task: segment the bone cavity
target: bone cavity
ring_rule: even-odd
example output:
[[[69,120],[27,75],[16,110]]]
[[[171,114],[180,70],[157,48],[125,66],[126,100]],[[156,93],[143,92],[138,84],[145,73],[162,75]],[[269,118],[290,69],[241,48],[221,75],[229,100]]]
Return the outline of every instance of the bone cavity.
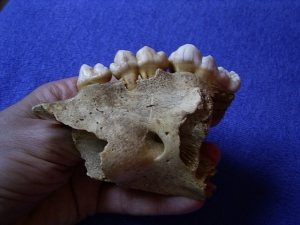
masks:
[[[157,52],[153,49],[147,46],[145,46],[137,52],[136,56],[138,64],[140,74],[144,80],[145,79],[155,76],[155,71],[158,69],[166,70],[169,66],[169,62],[167,56],[164,52],[160,51],[161,52]]]
[[[99,63],[98,63],[93,68],[85,64],[82,65],[79,72],[79,78],[78,76],[77,86],[79,90],[85,86],[92,84],[99,83],[104,83],[109,82],[112,76],[111,72],[108,68],[103,65]]]
[[[116,55],[114,59],[114,63],[110,64],[110,69],[115,77],[118,79],[122,78],[125,82],[126,86],[128,90],[133,90],[136,86],[136,81],[138,78],[139,73],[138,68],[137,60],[135,56],[134,56],[132,52],[124,50],[119,50]]]

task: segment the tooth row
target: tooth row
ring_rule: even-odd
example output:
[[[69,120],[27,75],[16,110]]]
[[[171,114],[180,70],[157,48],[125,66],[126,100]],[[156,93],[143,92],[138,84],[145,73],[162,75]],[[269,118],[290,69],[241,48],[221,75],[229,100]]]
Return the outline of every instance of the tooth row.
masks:
[[[80,70],[78,82],[78,89],[90,84],[97,83],[104,83],[109,81],[113,75],[118,79],[122,78],[125,82],[127,88],[130,90],[134,89],[139,75],[144,79],[145,79],[155,76],[155,71],[159,68],[163,70],[170,69],[170,72],[189,72],[193,73],[224,91],[229,93],[233,93],[239,90],[241,83],[240,77],[233,71],[229,72],[221,67],[217,67],[216,63],[212,56],[202,57],[201,52],[193,45],[187,44],[180,47],[168,57],[164,52],[157,52],[153,49],[146,46],[139,50],[135,56],[132,52],[124,50],[119,50],[114,59],[114,63],[111,63],[109,69],[101,64],[97,64],[94,68],[88,66],[84,64]]]
[[[119,50],[116,55],[114,59],[114,63],[110,64],[110,69],[116,78],[119,79],[123,78],[129,91],[135,88],[139,73],[143,79],[146,79],[155,76],[155,71],[159,68],[165,70],[169,67],[169,62],[167,56],[164,52],[157,52],[149,47],[145,46],[137,52],[135,57],[132,52],[123,50]]]

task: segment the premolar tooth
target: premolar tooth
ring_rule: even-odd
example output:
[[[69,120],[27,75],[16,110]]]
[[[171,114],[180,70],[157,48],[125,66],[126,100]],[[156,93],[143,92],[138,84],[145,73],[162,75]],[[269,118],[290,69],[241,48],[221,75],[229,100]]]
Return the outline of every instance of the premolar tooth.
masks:
[[[134,56],[132,52],[124,50],[119,50],[116,54],[115,58],[114,59],[114,63],[110,63],[110,69],[115,77],[118,79],[122,78],[125,82],[127,87],[129,91],[130,90],[134,89],[136,86],[136,81],[138,78],[139,73],[138,70],[138,66],[136,57]]]
[[[227,85],[229,77],[227,75],[225,76],[219,72],[218,68],[215,61],[213,57],[209,55],[210,56],[203,57],[201,66],[196,70],[195,74],[201,78],[201,79],[206,81],[213,85],[222,89]]]
[[[159,68],[163,70],[165,70],[168,68],[169,64],[168,58],[166,54],[163,51],[157,52],[153,49],[147,46],[145,46],[137,52],[136,56],[140,73],[143,79],[146,79],[155,75],[155,71]]]
[[[203,57],[201,66],[196,70],[195,74],[201,78],[202,79],[219,88],[219,89],[228,93],[233,93],[239,90],[239,89],[241,85],[241,80],[239,76],[234,72],[233,71],[229,73],[229,72],[222,67],[217,67],[216,63],[212,56],[208,55],[210,56]]]
[[[233,71],[229,72],[225,69],[222,67],[218,67],[219,72],[220,76],[221,77],[225,77],[222,79],[223,83],[222,83],[224,87],[225,87],[227,92],[233,93],[239,90],[241,85],[241,79],[239,75]]]
[[[171,72],[189,72],[194,73],[196,70],[196,68],[200,67],[202,60],[202,55],[200,51],[193,45],[189,44],[187,44],[180,47],[174,52],[170,55],[169,59],[170,63],[170,68]]]
[[[210,56],[207,56],[202,58],[202,62],[200,68],[203,69],[207,70],[212,71],[215,76],[218,76],[219,72],[218,67],[217,69],[216,63],[213,57],[209,55]]]
[[[109,82],[112,76],[111,72],[108,68],[103,65],[99,63],[98,63],[93,68],[85,64],[82,65],[79,72],[79,78],[78,76],[77,86],[79,90],[85,86],[92,84],[99,83],[104,83]]]

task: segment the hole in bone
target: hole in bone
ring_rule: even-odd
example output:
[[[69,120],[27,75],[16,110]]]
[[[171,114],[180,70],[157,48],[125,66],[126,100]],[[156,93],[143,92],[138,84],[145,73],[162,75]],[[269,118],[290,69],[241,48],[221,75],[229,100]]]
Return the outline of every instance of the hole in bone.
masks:
[[[148,151],[152,156],[152,158],[155,158],[162,154],[164,151],[164,144],[162,140],[159,136],[159,135],[152,131],[148,131],[148,132],[145,137],[145,151]]]
[[[100,154],[108,143],[106,140],[99,139],[95,134],[82,130],[77,130],[73,129],[73,138],[75,142],[76,147],[79,151],[81,155],[81,157],[85,160],[85,164],[87,169],[88,175],[93,178],[97,178],[104,177],[104,174],[101,168],[101,163]]]
[[[162,143],[163,145],[163,142],[160,137],[156,134],[154,134],[154,140],[158,143]]]

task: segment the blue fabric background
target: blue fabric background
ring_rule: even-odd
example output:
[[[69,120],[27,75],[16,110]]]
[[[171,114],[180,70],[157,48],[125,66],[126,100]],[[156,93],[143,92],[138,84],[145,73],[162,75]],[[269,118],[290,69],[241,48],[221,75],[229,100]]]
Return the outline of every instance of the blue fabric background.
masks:
[[[135,52],[146,44],[158,51],[162,50],[169,54],[185,43],[193,43],[206,55],[210,54],[215,58],[218,65],[237,72],[243,79],[242,87],[223,121],[216,127],[211,129],[208,139],[218,144],[222,152],[222,159],[217,168],[218,172],[212,180],[218,188],[202,209],[192,214],[177,216],[138,217],[119,215],[108,215],[100,214],[86,219],[80,225],[105,224],[138,225],[143,224],[187,224],[191,225],[206,224],[300,224],[300,115],[300,1],[220,1],[163,0],[159,1],[107,0],[100,1],[66,0],[59,1],[37,0],[11,0],[0,14],[0,111],[20,100],[37,87],[47,82],[77,75],[80,67],[83,63],[94,65],[99,62],[107,66],[112,62],[118,49],[125,49]]]

